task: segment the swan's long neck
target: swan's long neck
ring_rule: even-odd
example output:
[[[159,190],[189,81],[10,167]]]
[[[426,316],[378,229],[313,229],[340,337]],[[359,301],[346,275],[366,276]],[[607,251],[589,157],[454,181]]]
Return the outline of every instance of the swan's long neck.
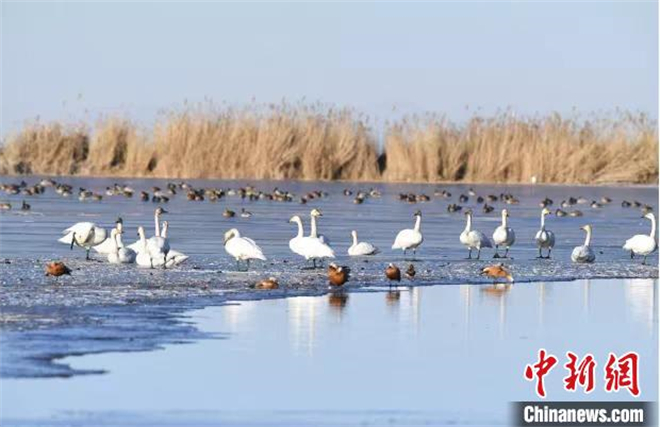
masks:
[[[166,238],[167,238],[168,224],[166,221],[163,225],[161,237]]]
[[[542,214],[541,217],[541,229],[544,230],[545,228],[545,214]]]
[[[656,228],[656,220],[654,216],[652,216],[651,219],[651,228],[650,237],[654,238],[655,240]]]
[[[316,238],[317,236],[317,227],[316,218],[313,214],[311,217],[311,222],[310,237],[312,237]]]
[[[508,220],[507,215],[503,214],[502,217],[502,227],[506,228],[508,225]]]
[[[140,241],[141,244],[143,248],[143,250],[146,249],[147,242],[146,239],[144,232],[145,231],[141,229],[137,232],[139,233]]]
[[[421,228],[421,216],[418,215],[416,218],[415,227],[414,225],[414,230],[417,232],[419,232]]]
[[[590,244],[592,236],[592,231],[589,229],[587,229],[586,232],[586,236],[584,244],[584,246],[590,246]]]
[[[159,218],[158,214],[155,214],[154,218],[155,224],[155,236],[159,237],[161,235],[160,232],[160,227]]]
[[[352,235],[353,245],[357,245],[358,244],[358,240],[357,233],[352,233]]]
[[[298,232],[296,237],[298,238],[302,238],[304,234],[303,226],[302,221],[300,218],[296,218],[295,221],[298,227]]]
[[[471,231],[472,221],[472,216],[473,215],[469,214],[467,215],[466,216],[466,224],[465,231],[469,232]]]
[[[122,235],[121,233],[118,233],[116,237],[116,243],[119,248],[123,247],[124,246],[123,242]]]
[[[117,237],[118,239],[119,234],[115,232],[113,232],[111,237],[112,237],[114,252],[116,254],[117,254],[119,250],[119,246],[117,242]]]

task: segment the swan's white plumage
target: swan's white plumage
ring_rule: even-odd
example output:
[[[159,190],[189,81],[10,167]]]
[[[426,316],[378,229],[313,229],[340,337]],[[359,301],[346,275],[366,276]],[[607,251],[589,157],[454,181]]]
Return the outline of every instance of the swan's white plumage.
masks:
[[[136,258],[136,254],[133,250],[123,247],[123,243],[120,247],[121,239],[121,233],[116,229],[112,229],[110,238],[114,243],[114,251],[108,254],[108,262],[115,264],[131,263],[135,262]]]
[[[626,241],[623,247],[626,250],[630,251],[636,255],[647,256],[652,253],[657,249],[657,242],[655,238],[656,228],[656,222],[655,215],[650,212],[643,216],[651,221],[651,230],[648,235],[640,234],[634,236]]]
[[[472,212],[467,210],[466,214],[466,226],[462,233],[460,234],[459,238],[460,242],[464,245],[470,250],[475,249],[479,251],[483,248],[491,248],[492,244],[485,234],[477,230],[472,230]]]
[[[584,244],[576,247],[573,250],[571,256],[572,261],[578,263],[591,263],[595,261],[596,257],[595,253],[591,247],[592,228],[589,224],[581,228],[586,232],[586,236]]]
[[[242,237],[237,229],[230,229],[225,235],[225,248],[226,252],[236,259],[241,261],[254,259],[267,260],[260,247],[250,238]]]
[[[351,233],[352,237],[352,245],[348,249],[348,255],[353,256],[362,256],[373,255],[378,253],[378,248],[372,244],[367,242],[359,242],[358,240],[357,231],[353,230]]]
[[[502,213],[502,221],[501,225],[496,228],[492,235],[493,243],[497,246],[503,246],[506,248],[510,248],[515,242],[515,233],[513,229],[508,226],[508,217],[509,215],[507,210],[503,208]]]
[[[418,247],[423,243],[423,236],[421,232],[421,212],[416,212],[414,216],[416,217],[415,225],[413,229],[406,229],[402,230],[398,233],[392,246],[392,249],[402,249],[405,253],[409,248],[414,250]]]
[[[57,240],[59,242],[70,246],[75,232],[75,245],[83,247],[92,247],[101,243],[106,240],[107,234],[106,230],[100,227],[96,226],[96,224],[92,222],[80,222],[75,224],[63,231],[64,236]]]
[[[548,208],[543,208],[541,215],[541,226],[540,230],[536,233],[535,238],[536,244],[539,249],[553,249],[555,242],[555,236],[553,232],[545,229],[545,217],[551,213]]]
[[[303,257],[307,260],[313,259],[330,258],[335,258],[334,251],[318,237],[304,236],[302,221],[298,215],[292,217],[289,222],[297,223],[298,229],[297,235],[289,241],[289,246],[291,251]]]

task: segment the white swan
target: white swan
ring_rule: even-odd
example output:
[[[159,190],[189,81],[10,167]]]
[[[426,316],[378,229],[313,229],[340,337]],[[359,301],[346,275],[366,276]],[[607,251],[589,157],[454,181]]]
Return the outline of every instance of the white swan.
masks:
[[[309,237],[313,238],[317,238],[323,243],[329,245],[330,243],[329,239],[325,236],[317,233],[317,218],[323,216],[320,210],[315,208],[310,213],[310,235]]]
[[[161,235],[160,222],[160,218],[162,214],[169,213],[161,207],[158,207],[154,213],[154,236],[160,237]],[[127,246],[130,249],[134,250],[135,252],[139,252],[141,249],[141,244],[139,238],[137,241]]]
[[[514,244],[515,240],[515,234],[513,229],[508,226],[508,220],[509,214],[507,209],[503,209],[501,214],[502,216],[502,221],[501,225],[497,227],[492,236],[495,247],[495,251],[494,258],[501,258],[498,252],[499,246],[504,246],[506,250],[503,258],[507,258],[510,247]]]
[[[188,256],[181,252],[170,248],[169,253],[168,251],[167,258],[166,267],[171,267],[180,264],[190,258]],[[164,221],[163,224],[161,234],[162,237],[167,238],[168,229],[169,225],[168,221]]]
[[[165,238],[161,236],[153,236],[147,240],[146,249],[149,254],[153,264],[153,260],[162,260],[162,264],[163,268],[167,268],[167,256],[170,249],[169,243],[169,239]]]
[[[415,256],[416,250],[423,242],[423,236],[421,232],[421,220],[422,214],[419,210],[414,213],[414,218],[416,218],[415,224],[413,229],[406,229],[402,230],[398,233],[392,246],[392,249],[402,249],[405,257],[407,249],[413,249],[413,257]]]
[[[292,217],[289,221],[298,224],[298,231],[296,236],[290,240],[289,245],[291,251],[305,258],[307,261],[311,259],[313,262],[314,267],[316,267],[316,260],[324,258],[335,258],[334,251],[328,245],[324,243],[318,238],[314,238],[309,236],[305,237],[301,218],[297,215]]]
[[[580,228],[586,232],[586,237],[583,245],[575,247],[572,252],[571,257],[572,261],[578,263],[591,263],[595,261],[596,256],[593,250],[590,245],[592,236],[592,225],[586,225]]]
[[[57,241],[70,245],[71,250],[75,245],[84,248],[86,251],[86,259],[89,260],[89,252],[92,247],[102,242],[106,239],[106,231],[102,228],[91,222],[79,222],[63,231],[64,236]]]
[[[110,238],[114,243],[114,252],[108,254],[107,258],[109,263],[117,264],[130,263],[135,262],[136,256],[135,251],[119,245],[121,238],[121,232],[116,228],[112,229]]]
[[[378,253],[378,248],[370,243],[366,242],[358,242],[357,230],[354,230],[351,232],[353,243],[348,249],[348,255],[353,256],[362,256],[373,255]]]
[[[465,213],[466,219],[466,226],[464,230],[460,235],[459,241],[469,249],[468,258],[471,259],[471,255],[473,248],[478,250],[477,259],[480,259],[480,252],[482,248],[492,248],[492,245],[490,241],[482,232],[472,229],[472,211],[468,209]]]
[[[544,258],[542,255],[542,249],[548,249],[548,254],[546,258],[550,258],[552,248],[554,247],[555,241],[555,236],[552,231],[546,230],[545,225],[545,218],[547,215],[551,215],[551,211],[547,208],[544,208],[541,213],[541,228],[537,233],[535,237],[536,242],[539,250],[539,254],[538,258]]]
[[[266,259],[260,247],[251,239],[246,237],[242,237],[236,228],[228,230],[224,235],[224,245],[226,252],[236,259],[237,265],[237,269],[240,269],[240,261],[246,261],[247,263],[246,272],[249,268],[250,259],[257,259],[265,261]]]
[[[115,252],[115,245],[117,244],[121,247],[124,247],[123,243],[121,239],[121,235],[123,232],[123,222],[122,218],[118,218],[115,224],[115,228],[117,229],[120,236],[118,242],[113,239],[109,237],[104,240],[99,244],[92,247],[98,253],[104,255],[108,255]]]
[[[649,212],[642,217],[651,220],[651,230],[649,235],[639,234],[634,236],[626,241],[623,248],[631,252],[631,260],[636,255],[641,255],[644,257],[643,262],[645,265],[647,256],[652,253],[657,249],[657,243],[655,238],[656,230],[656,219],[653,213]]]
[[[139,239],[137,243],[138,244],[136,252],[136,264],[141,267],[154,268],[154,264],[152,258],[149,253],[147,249],[147,240],[145,236],[144,228],[140,225],[138,228],[138,233]]]

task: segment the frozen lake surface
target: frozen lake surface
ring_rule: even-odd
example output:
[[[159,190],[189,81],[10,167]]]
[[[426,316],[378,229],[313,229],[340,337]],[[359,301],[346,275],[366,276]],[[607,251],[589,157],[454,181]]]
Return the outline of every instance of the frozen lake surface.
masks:
[[[439,185],[254,182],[258,190],[271,191],[276,187],[295,193],[294,202],[252,201],[231,195],[214,202],[189,202],[182,190],[167,203],[171,246],[191,257],[185,264],[168,271],[111,265],[96,254],[96,261],[84,261],[84,253],[55,242],[63,229],[77,221],[93,221],[109,229],[118,215],[124,219],[125,241],[133,242],[138,224],[152,234],[154,203],[115,195],[96,202],[61,197],[50,188],[41,196],[0,196],[15,208],[0,213],[0,302],[0,371],[2,419],[18,424],[150,424],[319,424],[418,424],[438,422],[505,424],[505,402],[533,397],[520,367],[532,361],[540,345],[561,356],[568,348],[578,353],[590,351],[603,363],[607,352],[638,351],[644,360],[657,360],[657,251],[644,266],[620,248],[631,235],[650,231],[638,208],[621,208],[622,200],[642,202],[658,209],[657,187],[470,186],[480,195],[511,193],[521,201],[513,206],[494,201],[495,212],[485,214],[474,196],[460,204],[457,196],[468,193],[468,185]],[[481,261],[464,259],[467,253],[457,239],[465,224],[464,214],[447,212],[450,202],[475,210],[475,227],[490,236],[500,221],[499,209],[507,207],[517,240],[507,263],[518,282],[507,290],[493,290],[477,272],[492,261],[492,251],[484,250]],[[352,267],[353,275],[344,293],[329,294],[325,270],[302,270],[303,262],[289,251],[288,241],[297,231],[287,220],[294,214],[302,215],[307,228],[310,209],[321,208],[320,231],[329,238],[338,256],[336,263]],[[383,271],[388,262],[408,266],[401,253],[389,249],[398,230],[413,227],[413,212],[423,212],[424,242],[414,264],[419,273],[413,281],[404,280],[398,293],[388,293]],[[552,210],[570,196],[596,200],[609,196],[613,201],[596,210],[586,203],[572,206],[585,214],[581,217],[548,217],[546,226],[558,236],[552,260],[538,260],[533,238],[539,227],[540,201],[547,196],[554,201]],[[246,273],[237,271],[222,245],[223,232],[234,227],[257,241],[269,259]],[[100,192],[117,181],[142,191],[166,184],[164,180],[65,179],[61,181]],[[577,266],[569,261],[572,248],[585,240],[580,225],[593,224],[597,263]],[[382,251],[367,260],[346,257],[352,228]],[[42,275],[46,261],[60,258],[73,269],[73,276],[57,280]],[[368,190],[373,187],[383,194],[358,205],[342,193],[345,188]],[[274,291],[255,291],[249,286],[268,276],[278,277],[281,287]],[[248,184],[240,181],[189,181],[195,187],[234,188]],[[429,194],[431,201],[413,204],[397,200],[399,192]],[[251,210],[252,218],[223,218],[224,208]],[[317,189],[328,194],[300,205],[298,197]],[[643,364],[645,378],[657,378],[657,364]],[[561,391],[561,378],[554,378],[556,400],[571,398]],[[643,387],[643,400],[657,400],[657,389]],[[451,199],[434,196],[436,189],[452,192]],[[18,210],[23,199],[33,206],[29,213]],[[484,411],[465,410],[477,401]]]
[[[106,375],[85,375],[64,379],[2,379],[2,425],[136,425],[288,425],[501,425],[509,423],[509,401],[534,400],[533,384],[523,379],[524,365],[534,362],[540,346],[557,356],[563,366],[565,352],[592,353],[597,361],[596,387],[589,400],[631,400],[627,391],[605,394],[602,369],[609,353],[639,352],[641,400],[657,401],[657,280],[631,279],[516,284],[506,290],[496,290],[490,285],[400,287],[395,291],[365,292],[257,301],[194,310],[186,317],[203,333],[218,337],[188,345],[167,345],[163,351],[69,357],[62,361],[81,371],[108,370]],[[564,367],[558,365],[545,379],[548,400],[583,400],[583,392],[571,394],[563,390]]]

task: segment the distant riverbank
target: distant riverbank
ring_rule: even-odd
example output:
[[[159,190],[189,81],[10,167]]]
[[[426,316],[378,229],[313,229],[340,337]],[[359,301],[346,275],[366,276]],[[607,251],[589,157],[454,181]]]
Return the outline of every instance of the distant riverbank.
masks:
[[[443,116],[434,114],[406,118],[385,124],[381,142],[366,115],[350,109],[332,109],[318,105],[283,105],[263,107],[187,109],[166,114],[149,130],[126,118],[109,117],[94,123],[31,122],[14,134],[6,135],[0,150],[0,174],[12,175],[26,174],[174,178],[336,180],[387,182],[459,182],[593,184],[614,183],[653,184],[658,183],[658,148],[657,125],[645,116],[622,113],[616,117],[585,119],[557,115],[520,117],[507,112],[491,117],[475,117],[463,124],[453,123]]]

